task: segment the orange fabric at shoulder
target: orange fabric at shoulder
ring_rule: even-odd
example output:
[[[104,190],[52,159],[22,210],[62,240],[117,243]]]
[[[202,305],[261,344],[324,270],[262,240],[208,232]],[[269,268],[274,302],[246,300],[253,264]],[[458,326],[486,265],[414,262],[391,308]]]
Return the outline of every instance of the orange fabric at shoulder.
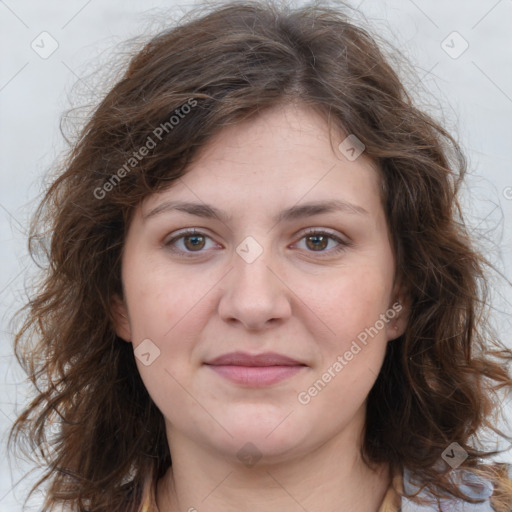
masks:
[[[512,509],[512,482],[511,478],[512,470],[512,466],[505,463],[496,463],[492,466],[498,471],[498,476],[497,480],[494,484],[494,491],[490,499],[493,509],[497,512],[510,512]]]
[[[400,474],[396,474],[393,478],[393,483],[388,489],[382,502],[378,512],[399,512],[401,504],[401,499],[400,495],[395,492],[393,485],[397,488],[400,492],[403,492],[403,476]]]

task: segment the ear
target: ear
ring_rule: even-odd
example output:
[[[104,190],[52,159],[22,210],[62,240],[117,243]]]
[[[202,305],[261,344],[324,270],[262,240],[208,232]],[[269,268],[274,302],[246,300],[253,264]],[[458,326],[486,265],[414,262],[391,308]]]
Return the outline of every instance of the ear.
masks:
[[[125,341],[128,342],[132,342],[131,328],[128,315],[128,311],[124,300],[119,297],[118,295],[114,295],[111,301],[111,308],[114,326],[117,335]]]
[[[389,320],[387,327],[387,333],[388,341],[394,340],[404,334],[408,323],[410,312],[410,301],[404,287],[397,286],[396,285],[392,295],[392,299],[389,305],[387,313]]]

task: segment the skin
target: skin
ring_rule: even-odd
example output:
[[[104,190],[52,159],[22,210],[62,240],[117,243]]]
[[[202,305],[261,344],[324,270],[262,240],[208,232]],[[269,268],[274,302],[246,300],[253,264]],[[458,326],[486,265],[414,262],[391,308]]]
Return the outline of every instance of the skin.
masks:
[[[379,173],[364,153],[353,162],[330,147],[328,123],[319,114],[303,106],[287,104],[263,112],[256,118],[222,130],[190,167],[188,173],[164,192],[148,197],[136,211],[128,230],[122,264],[124,296],[115,303],[117,333],[135,348],[148,338],[161,352],[148,367],[136,359],[145,386],[164,417],[174,467],[158,482],[157,503],[160,511],[230,512],[239,510],[277,512],[377,511],[391,480],[387,465],[378,466],[374,472],[362,463],[359,453],[365,420],[366,399],[382,366],[387,343],[403,333],[407,316],[405,307],[305,406],[298,402],[297,394],[308,389],[347,350],[358,335],[403,297],[395,281],[395,264],[389,233],[379,193]],[[228,381],[203,364],[207,360],[235,350],[254,354],[273,350],[307,364],[294,376],[271,386],[250,389]],[[271,218],[282,209],[307,202],[341,199],[366,209],[366,214],[337,211],[275,224]],[[172,199],[211,204],[232,216],[225,222],[176,211],[163,211],[145,218],[153,209]],[[250,264],[236,253],[237,246],[250,235],[264,251]],[[328,230],[351,246],[342,246],[332,238],[326,246],[308,240],[307,227]],[[195,228],[207,235],[195,250],[190,237],[165,245],[184,228]],[[236,456],[239,450],[250,441],[262,458],[250,468]],[[333,140],[341,142],[347,134],[335,133]]]

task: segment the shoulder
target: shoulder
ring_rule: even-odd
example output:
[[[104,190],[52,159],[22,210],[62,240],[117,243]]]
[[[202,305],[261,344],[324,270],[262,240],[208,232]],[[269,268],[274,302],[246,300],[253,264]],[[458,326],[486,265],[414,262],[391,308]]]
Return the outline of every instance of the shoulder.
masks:
[[[446,498],[441,501],[441,508],[443,512],[512,512],[512,464],[496,463],[491,466],[487,466],[488,476],[483,476],[468,469],[455,469],[451,474],[451,478],[461,491],[472,498],[483,500],[479,503],[471,503],[455,498]],[[421,505],[410,500],[405,497],[402,498],[400,512],[431,512],[438,509],[435,498],[424,488],[417,496],[431,501],[430,505]],[[412,482],[413,474],[405,467],[403,477],[403,489],[408,494],[415,493],[422,487]]]

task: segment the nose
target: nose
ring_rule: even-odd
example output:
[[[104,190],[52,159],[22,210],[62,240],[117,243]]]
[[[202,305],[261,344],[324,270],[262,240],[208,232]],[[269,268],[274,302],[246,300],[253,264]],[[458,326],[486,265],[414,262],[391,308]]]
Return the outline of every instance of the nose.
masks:
[[[292,293],[275,267],[275,265],[268,256],[267,252],[263,252],[263,254],[250,264],[237,254],[234,255],[233,268],[222,281],[222,295],[219,302],[218,313],[224,321],[234,324],[241,324],[248,330],[263,330],[283,322],[291,316],[291,299]]]

